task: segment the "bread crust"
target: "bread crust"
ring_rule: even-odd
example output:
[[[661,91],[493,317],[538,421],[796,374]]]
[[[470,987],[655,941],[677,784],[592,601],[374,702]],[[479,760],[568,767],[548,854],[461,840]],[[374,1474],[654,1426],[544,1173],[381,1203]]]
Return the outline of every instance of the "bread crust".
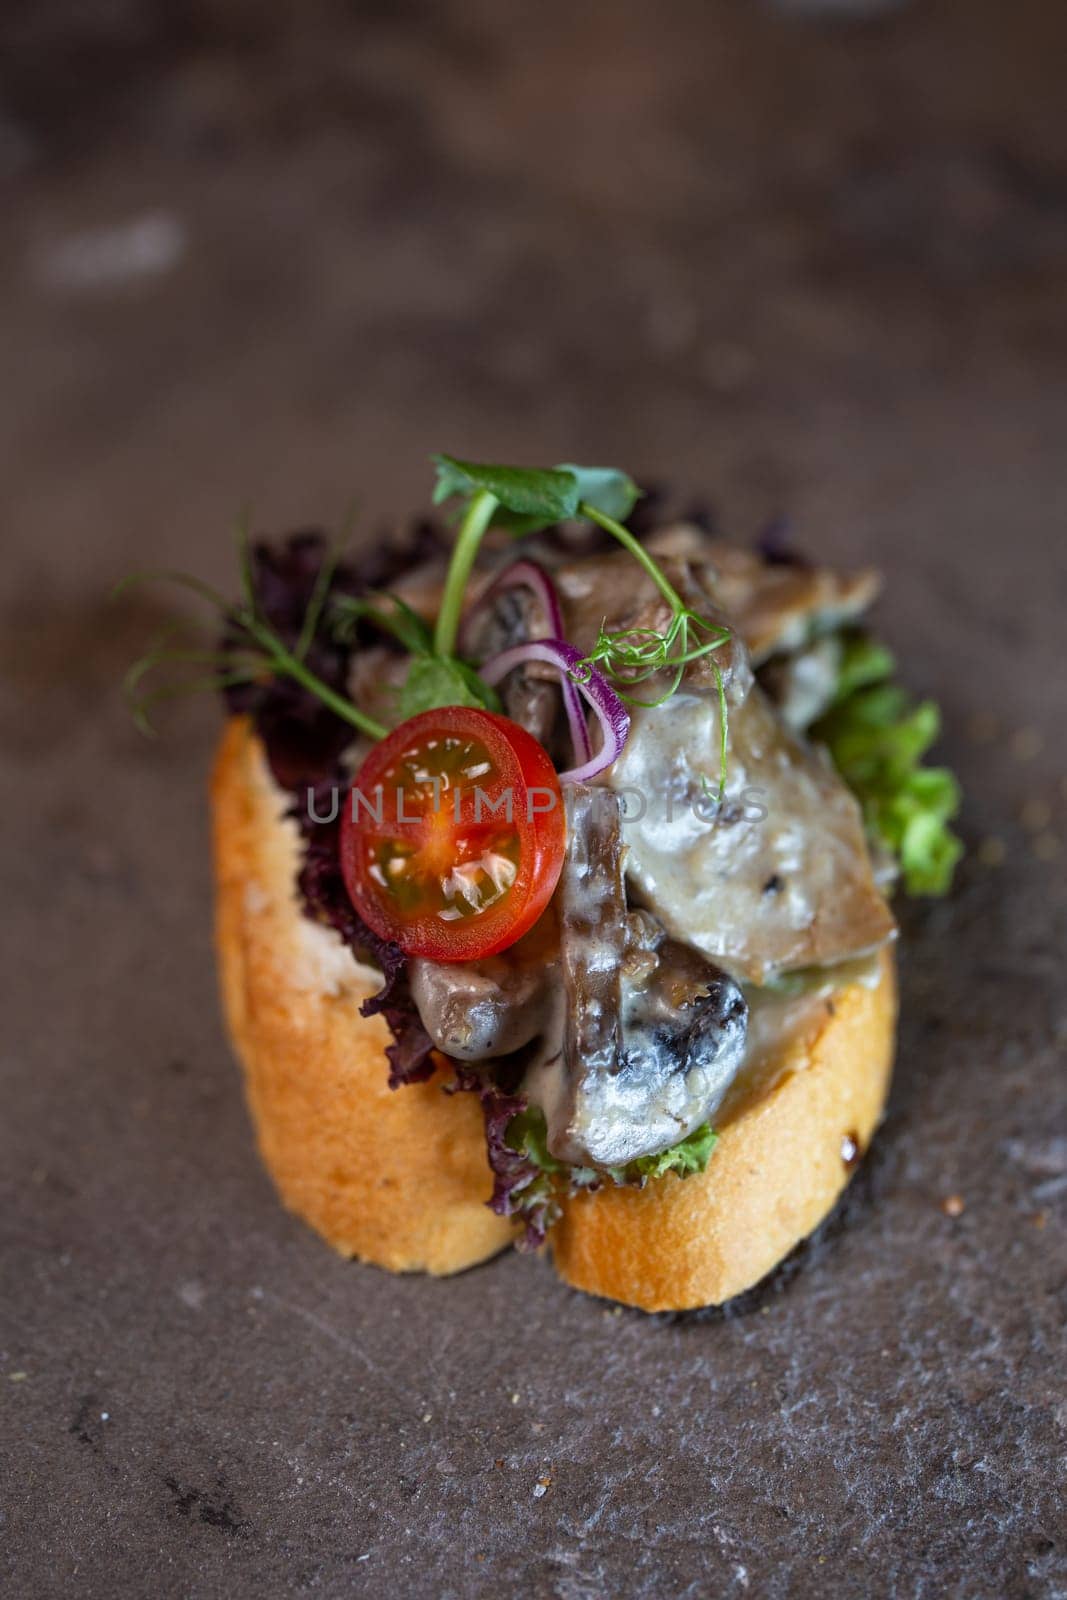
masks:
[[[443,1094],[444,1068],[426,1083],[390,1091],[384,1051],[390,1036],[382,1017],[361,1017],[358,1006],[378,985],[378,975],[356,964],[338,937],[302,916],[294,890],[300,851],[295,825],[283,817],[287,800],[271,779],[262,748],[246,719],[231,719],[220,742],[212,783],[217,900],[216,933],[224,1014],[241,1064],[261,1155],[285,1203],[343,1253],[397,1271],[458,1272],[497,1253],[515,1237],[514,1225],[488,1211],[491,1187],[481,1114],[475,1096]],[[881,1116],[891,1074],[896,1008],[894,961],[887,948],[876,987],[855,983],[834,992],[777,1051],[773,1070],[733,1097],[707,1172],[680,1180],[670,1174],[640,1190],[608,1188],[569,1199],[550,1237],[553,1260],[563,1280],[577,1288],[653,1312],[722,1303],[757,1282],[824,1218],[851,1176],[842,1141],[865,1150]]]
[[[269,774],[261,745],[244,718],[228,722],[217,753],[211,788],[216,882],[216,937],[224,1014],[241,1064],[260,1153],[285,1203],[341,1252],[398,1272],[420,1270],[442,1276],[482,1262],[512,1242],[514,1225],[487,1209],[493,1183],[486,1156],[483,1121],[476,1096],[443,1094],[444,1069],[426,1082],[390,1091],[384,1050],[391,1038],[383,1018],[360,1016],[360,1003],[380,986],[378,975],[356,964],[338,937],[303,916],[295,896],[300,847],[295,824],[283,817],[287,801]]]

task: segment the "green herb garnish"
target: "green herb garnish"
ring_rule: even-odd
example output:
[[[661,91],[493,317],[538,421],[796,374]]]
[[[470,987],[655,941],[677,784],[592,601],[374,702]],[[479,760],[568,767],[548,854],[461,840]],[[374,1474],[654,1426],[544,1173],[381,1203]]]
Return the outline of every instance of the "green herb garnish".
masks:
[[[339,640],[349,643],[363,620],[391,634],[411,656],[408,675],[396,698],[400,718],[452,704],[499,709],[499,697],[455,651],[468,585],[485,533],[495,525],[523,535],[579,516],[599,524],[633,555],[672,609],[667,629],[600,631],[591,654],[574,672],[597,670],[615,683],[622,697],[640,705],[659,705],[677,690],[686,666],[719,647],[729,634],[686,606],[655,562],[623,524],[642,491],[618,469],[566,464],[545,470],[469,462],[443,455],[436,457],[435,505],[458,497],[466,502],[451,557],[434,630],[395,595],[355,597],[330,593],[338,556],[332,551],[320,567],[296,643],[290,647],[264,617],[257,603],[248,540],[243,530],[238,543],[243,597],[235,606],[209,586],[181,573],[153,572],[134,575],[116,590],[150,578],[179,582],[210,603],[232,635],[226,646],[216,650],[173,646],[173,634],[160,638],[126,676],[126,689],[137,725],[152,733],[149,712],[158,701],[206,688],[219,690],[272,677],[291,677],[367,738],[381,739],[388,730],[315,674],[306,661],[320,627],[327,626]],[[204,667],[205,671],[146,693],[142,680],[157,668]],[[635,700],[632,689],[664,671],[670,675],[665,691],[652,700]],[[721,673],[715,668],[720,700],[722,756],[720,799],[725,778],[726,704]]]
[[[492,515],[492,524],[526,534],[587,514],[590,507],[609,517],[626,520],[642,492],[625,473],[613,468],[593,468],[566,464],[548,469],[529,469],[503,465],[466,462],[447,455],[432,456],[438,474],[433,504],[441,504],[456,496],[467,500],[481,492],[491,494],[497,503]]]
[[[580,497],[575,474],[567,469],[525,469],[502,465],[465,462],[440,453],[432,458],[438,473],[432,502],[437,506],[455,497],[470,499],[482,493],[492,496],[500,510],[495,520],[503,524],[508,516],[524,520],[523,531],[532,531],[575,516]]]
[[[454,654],[467,586],[483,539],[500,504],[498,498],[489,489],[481,488],[474,493],[460,526],[449,565],[434,635],[434,647],[437,654],[447,657]],[[435,504],[440,496],[435,495]]]
[[[426,711],[447,706],[472,706],[494,711],[501,710],[500,700],[494,690],[482,682],[474,668],[457,658],[446,658],[431,654],[421,654],[413,657],[406,679],[399,692],[397,703],[398,721],[402,721]]]
[[[864,633],[848,633],[840,636],[841,658],[838,664],[837,682],[832,703],[839,706],[858,690],[889,679],[895,669],[895,661],[890,651],[878,641]]]
[[[389,593],[382,595],[355,596],[337,595],[332,597],[330,608],[331,633],[341,642],[351,646],[355,641],[358,625],[365,621],[393,637],[408,653],[431,653],[433,646],[432,632],[423,618],[398,596]]]
[[[221,620],[243,642],[229,649],[172,648],[167,641],[175,632],[169,629],[128,672],[123,683],[136,724],[145,734],[154,735],[149,712],[161,701],[205,689],[219,690],[269,677],[289,677],[316,696],[327,707],[366,736],[376,740],[384,737],[387,730],[323,681],[307,665],[306,658],[319,625],[337,558],[329,555],[321,566],[296,645],[291,650],[259,612],[252,579],[247,537],[242,528],[238,536],[242,589],[242,602],[234,606],[209,585],[178,571],[154,570],[132,574],[115,587],[116,596],[138,583],[153,581],[172,582],[191,590],[216,610]],[[205,675],[171,683],[150,692],[141,689],[143,678],[157,668],[178,667],[201,664],[212,669]]]
[[[922,766],[922,758],[940,734],[940,714],[933,701],[914,702],[905,690],[888,680],[896,665],[889,650],[862,634],[846,634],[835,704],[813,727],[810,735],[827,746],[839,772],[860,801],[868,832],[898,860],[909,895],[940,895],[946,893],[964,846],[947,824],[960,808],[960,789],[952,773],[947,768]]]
[[[465,589],[481,542],[489,526],[503,526],[516,532],[531,533],[563,520],[583,518],[604,529],[633,556],[671,609],[671,620],[664,632],[651,628],[609,631],[602,625],[590,654],[572,672],[575,682],[594,668],[611,681],[624,701],[650,709],[665,703],[678,689],[687,666],[719,649],[730,637],[730,630],[708,620],[687,606],[656,562],[620,520],[629,515],[641,492],[626,474],[611,468],[589,468],[567,464],[548,469],[527,469],[462,461],[448,455],[434,456],[437,473],[434,501],[438,504],[458,496],[468,498],[448,574],[434,642],[439,654],[453,651]],[[721,669],[712,661],[718,692],[720,716],[720,803],[725,787],[728,728],[727,702]],[[653,699],[639,699],[632,692],[634,687],[667,673],[667,686]]]
[[[649,710],[670,700],[679,688],[687,665],[714,652],[730,639],[730,630],[707,620],[687,606],[656,563],[629,531],[596,508],[582,506],[588,516],[624,546],[641,566],[672,610],[671,620],[666,630],[636,629],[608,632],[602,624],[593,648],[583,665],[594,667],[610,679],[624,700]],[[721,804],[725,791],[727,767],[728,712],[723,675],[717,663],[711,660],[718,694],[720,734],[720,770],[717,800]],[[636,698],[631,688],[665,672],[670,676],[664,691],[651,700]]]
[[[457,497],[468,501],[458,532],[448,571],[435,633],[435,648],[439,655],[453,654],[467,586],[483,538],[490,526],[503,527],[516,534],[529,534],[582,515],[614,513],[628,516],[641,492],[627,475],[614,469],[565,466],[548,469],[530,469],[462,461],[447,455],[433,456],[437,477],[433,500],[438,505]]]
[[[630,629],[608,634],[602,627],[596,643],[587,660],[619,685],[641,683],[664,671],[672,672],[672,681],[666,691],[653,701],[643,701],[624,695],[633,704],[654,707],[669,699],[678,688],[686,665],[718,649],[730,636],[730,630],[710,622],[687,606],[657,564],[630,531],[594,507],[582,505],[590,519],[614,537],[637,561],[671,609],[672,619],[665,633],[652,629]],[[691,643],[692,636],[701,630],[711,635],[703,642]]]
[[[330,608],[334,635],[348,644],[353,642],[358,624],[364,620],[395,637],[412,658],[406,679],[397,694],[397,720],[402,721],[426,711],[452,705],[473,706],[495,711],[500,711],[500,700],[495,691],[481,680],[475,668],[460,658],[436,653],[433,633],[423,618],[398,596],[388,594],[381,596],[336,596]]]

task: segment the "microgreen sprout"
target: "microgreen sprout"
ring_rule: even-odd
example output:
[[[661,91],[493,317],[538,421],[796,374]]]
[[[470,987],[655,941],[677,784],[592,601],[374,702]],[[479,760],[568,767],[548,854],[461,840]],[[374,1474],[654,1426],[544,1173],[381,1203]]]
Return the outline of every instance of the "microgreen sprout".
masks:
[[[322,615],[336,563],[336,553],[327,556],[320,568],[295,647],[291,650],[260,613],[257,605],[246,533],[238,534],[242,583],[242,603],[233,605],[206,583],[179,572],[155,570],[132,574],[115,588],[116,597],[137,583],[168,580],[191,590],[212,607],[235,637],[232,647],[209,650],[168,648],[167,638],[173,638],[174,630],[161,637],[127,673],[124,686],[135,722],[145,733],[154,734],[149,712],[160,701],[207,689],[219,690],[272,677],[289,677],[313,694],[335,714],[372,739],[384,738],[386,729],[316,675],[305,662]],[[190,665],[207,666],[210,670],[204,675],[185,678],[148,692],[142,689],[143,680],[153,670]]]
[[[311,647],[321,620],[339,558],[340,551],[336,544],[328,548],[317,573],[309,602],[302,622],[301,629],[294,653],[297,660],[304,661]],[[254,608],[254,593],[251,601]],[[247,547],[247,541],[243,540],[243,544]]]
[[[349,646],[355,642],[359,623],[365,621],[392,637],[409,653],[431,653],[433,646],[432,633],[424,619],[396,594],[386,593],[361,596],[339,595],[333,597],[330,608],[331,630],[335,638]]]
[[[467,586],[483,539],[500,504],[497,496],[487,489],[477,489],[472,497],[460,525],[449,566],[434,635],[434,650],[439,655],[448,657],[454,654]]]
[[[652,628],[633,628],[609,632],[602,623],[595,642],[584,663],[595,667],[616,684],[623,699],[634,705],[653,708],[667,701],[678,689],[686,666],[718,649],[730,637],[729,630],[709,622],[687,607],[682,607],[663,632]],[[642,700],[624,691],[627,687],[648,681],[666,672],[672,674],[668,686],[654,700]],[[712,636],[700,643],[690,643],[697,630],[705,630]],[[710,665],[718,673],[717,663]]]
[[[630,531],[594,506],[582,501],[579,512],[613,536],[637,561],[671,609],[671,620],[663,632],[650,627],[608,631],[602,623],[592,649],[582,665],[596,669],[614,683],[623,701],[650,710],[668,701],[680,687],[687,665],[713,654],[730,639],[730,630],[701,616],[684,602],[665,574]],[[720,718],[720,773],[718,799],[721,804],[725,788],[728,732],[728,711],[723,674],[716,661],[708,661],[716,681]],[[667,674],[666,686],[654,699],[640,699],[630,692],[633,687]]]
[[[213,689],[218,690],[254,680],[262,670],[257,656],[235,652],[227,653],[190,646],[171,647],[170,643],[180,631],[172,626],[161,633],[147,652],[129,668],[123,679],[123,689],[135,723],[141,732],[151,737],[156,734],[149,715],[155,705],[184,694]],[[148,689],[142,689],[142,681],[158,668],[187,667],[209,667],[208,673]]]
[[[357,596],[336,595],[331,606],[331,630],[335,638],[346,644],[354,644],[359,623],[364,620],[394,638],[411,658],[405,682],[392,695],[399,721],[423,711],[450,705],[469,705],[499,712],[500,702],[496,692],[482,681],[474,667],[457,656],[437,653],[431,628],[415,610],[396,594]]]
[[[434,458],[437,471],[436,504],[457,496],[467,501],[448,573],[435,636],[435,649],[445,656],[453,651],[464,595],[481,541],[490,526],[499,526],[521,535],[569,518],[587,519],[603,529],[632,555],[670,607],[671,619],[666,629],[634,628],[610,631],[602,624],[592,650],[570,673],[575,682],[585,681],[594,669],[613,682],[622,699],[638,707],[653,708],[667,702],[679,688],[687,666],[719,649],[730,637],[729,629],[712,622],[688,607],[655,561],[618,518],[628,516],[641,492],[628,476],[616,470],[563,465],[550,469],[527,469],[467,462],[443,454]],[[720,712],[720,803],[725,789],[728,709],[722,671],[712,659]],[[639,699],[631,690],[666,674],[665,686],[654,699]]]
[[[577,682],[583,669],[595,668],[612,682],[624,702],[645,709],[653,709],[669,700],[679,689],[687,664],[709,655],[729,639],[729,630],[711,623],[683,605],[663,633],[649,627],[610,632],[602,624],[592,650],[573,672]],[[728,730],[728,711],[723,674],[717,662],[712,659],[709,663],[715,678],[720,717],[720,778],[717,799],[721,805],[725,789]],[[632,687],[664,674],[670,675],[662,692],[653,699],[640,699],[631,692]],[[707,630],[712,636],[703,642],[689,647],[691,630]]]
[[[482,542],[491,526],[520,535],[578,517],[597,524],[629,551],[667,602],[671,615],[666,629],[633,628],[611,631],[603,624],[590,653],[571,670],[576,682],[595,671],[615,684],[621,698],[643,708],[661,705],[677,691],[688,665],[714,653],[729,637],[729,631],[690,609],[624,523],[642,492],[627,475],[612,468],[590,468],[567,464],[545,470],[472,463],[437,455],[436,505],[457,497],[463,507],[434,628],[395,594],[355,596],[332,592],[339,552],[333,547],[320,564],[295,642],[288,643],[265,616],[257,596],[252,557],[245,526],[237,533],[242,597],[235,606],[199,579],[167,571],[136,574],[118,588],[154,578],[178,582],[209,603],[225,624],[226,641],[217,651],[175,646],[159,638],[127,675],[125,687],[137,725],[152,733],[149,713],[154,704],[177,695],[287,677],[300,684],[343,720],[371,739],[382,739],[388,730],[315,673],[307,662],[322,629],[339,644],[351,646],[362,621],[391,634],[411,658],[408,675],[396,698],[401,716],[449,703],[499,708],[499,698],[455,651],[466,594]],[[722,672],[711,660],[719,695],[721,734],[720,800],[725,782],[727,705]],[[150,672],[171,667],[208,669],[151,691],[142,686]],[[656,679],[664,687],[654,699],[637,699],[633,689]]]

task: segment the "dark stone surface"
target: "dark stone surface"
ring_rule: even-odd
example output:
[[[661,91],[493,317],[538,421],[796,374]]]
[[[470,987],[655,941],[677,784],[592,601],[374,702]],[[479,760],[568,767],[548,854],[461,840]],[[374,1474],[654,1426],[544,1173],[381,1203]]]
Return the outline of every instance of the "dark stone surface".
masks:
[[[0,566],[4,1031],[0,1055],[0,1585],[7,1596],[691,1596],[732,1593],[1026,1597],[1064,1594],[1064,949],[1064,570],[1067,206],[1062,7],[972,0],[903,6],[867,26],[786,18],[758,3],[430,4],[99,4],[5,5],[0,108],[3,555]],[[890,579],[881,619],[911,681],[942,700],[972,851],[951,901],[908,912],[900,1067],[888,1120],[843,1209],[796,1264],[728,1314],[651,1320],[566,1292],[544,1262],[508,1258],[448,1283],[399,1280],[336,1259],[276,1204],[260,1167],[215,1008],[203,787],[215,720],[208,704],[178,708],[155,745],[130,729],[114,685],[174,597],[106,601],[107,585],[133,566],[172,562],[231,585],[230,523],[245,501],[271,529],[360,508],[360,538],[424,503],[433,448],[534,459],[604,458],[707,494],[740,536],[787,510],[800,540],[829,559],[881,562]]]

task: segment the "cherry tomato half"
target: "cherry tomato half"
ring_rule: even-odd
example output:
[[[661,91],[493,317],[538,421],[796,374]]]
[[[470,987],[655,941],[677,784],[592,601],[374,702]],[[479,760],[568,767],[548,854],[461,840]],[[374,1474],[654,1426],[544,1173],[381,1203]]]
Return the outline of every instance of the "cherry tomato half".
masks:
[[[538,919],[554,893],[563,861],[566,827],[559,780],[546,751],[524,728],[504,717],[475,708],[452,706],[423,713],[401,724],[373,749],[358,773],[346,802],[341,828],[341,864],[348,893],[366,925],[410,954],[457,962],[495,954],[517,941]]]

